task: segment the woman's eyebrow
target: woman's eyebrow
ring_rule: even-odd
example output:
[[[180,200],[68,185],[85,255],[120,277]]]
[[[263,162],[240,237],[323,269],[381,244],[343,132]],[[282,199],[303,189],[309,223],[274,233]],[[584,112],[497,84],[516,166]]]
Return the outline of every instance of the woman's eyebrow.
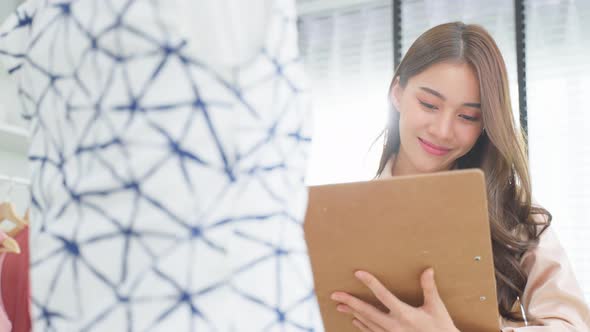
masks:
[[[439,92],[430,88],[421,86],[420,89],[437,97],[443,100],[443,101],[446,100],[446,97]],[[469,103],[463,103],[463,107],[464,106],[481,109],[481,104],[479,103],[471,103],[467,102]]]

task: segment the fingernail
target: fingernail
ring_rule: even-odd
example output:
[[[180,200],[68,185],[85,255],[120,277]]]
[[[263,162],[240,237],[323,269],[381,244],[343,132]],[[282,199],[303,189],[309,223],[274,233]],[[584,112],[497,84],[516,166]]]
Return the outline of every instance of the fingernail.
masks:
[[[434,269],[432,268],[430,268],[429,272],[431,277],[434,277]]]
[[[332,293],[331,295],[331,299],[334,300],[338,300],[339,298],[338,294],[336,293]]]
[[[356,270],[355,275],[358,279],[363,279],[366,275],[363,271],[357,271]]]

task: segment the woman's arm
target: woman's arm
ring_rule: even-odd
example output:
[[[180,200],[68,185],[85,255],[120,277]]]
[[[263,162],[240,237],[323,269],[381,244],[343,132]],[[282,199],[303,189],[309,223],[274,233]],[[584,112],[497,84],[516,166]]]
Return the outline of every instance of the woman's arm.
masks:
[[[523,303],[530,313],[539,320],[534,326],[522,327],[510,327],[510,323],[501,331],[505,332],[578,331],[582,332],[590,331],[590,310],[584,298],[583,293],[576,279],[566,254],[551,227],[541,235],[538,247],[523,255],[522,264],[529,275],[523,296]]]

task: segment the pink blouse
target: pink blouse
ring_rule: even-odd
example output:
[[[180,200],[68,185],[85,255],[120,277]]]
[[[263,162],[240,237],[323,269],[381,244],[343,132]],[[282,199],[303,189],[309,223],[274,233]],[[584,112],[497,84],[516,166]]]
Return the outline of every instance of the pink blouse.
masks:
[[[530,314],[535,316],[539,321],[534,327],[530,322],[528,327],[523,323],[514,323],[500,318],[500,327],[502,332],[590,332],[590,310],[584,298],[583,293],[575,277],[566,254],[551,227],[541,235],[538,246],[523,255],[521,263],[528,275],[528,279],[522,298],[522,303],[528,310]],[[385,167],[379,179],[391,178],[393,157]]]
[[[542,332],[557,331],[561,332],[590,331],[590,311],[586,303],[581,289],[575,277],[566,254],[551,227],[540,237],[539,245],[525,254],[521,260],[521,264],[529,275],[522,299],[524,305],[530,313],[539,319],[542,326],[533,326],[523,327],[524,324],[518,324],[501,319],[502,332]]]

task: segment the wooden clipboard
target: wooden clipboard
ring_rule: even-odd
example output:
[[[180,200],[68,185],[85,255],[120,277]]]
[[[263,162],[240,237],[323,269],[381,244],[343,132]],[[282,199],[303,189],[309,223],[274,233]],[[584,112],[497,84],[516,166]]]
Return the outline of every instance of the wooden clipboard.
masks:
[[[416,306],[422,305],[423,297],[419,277],[426,268],[433,266],[439,292],[456,325],[461,331],[496,332],[500,331],[495,279],[484,176],[480,170],[460,170],[454,171],[363,182],[316,186],[310,187],[309,202],[304,228],[314,276],[315,287],[326,332],[339,332],[356,331],[349,316],[336,311],[336,305],[329,297],[336,290],[348,292],[379,307],[379,303],[369,290],[352,276],[355,270],[362,269],[373,273],[397,296],[407,303]]]

